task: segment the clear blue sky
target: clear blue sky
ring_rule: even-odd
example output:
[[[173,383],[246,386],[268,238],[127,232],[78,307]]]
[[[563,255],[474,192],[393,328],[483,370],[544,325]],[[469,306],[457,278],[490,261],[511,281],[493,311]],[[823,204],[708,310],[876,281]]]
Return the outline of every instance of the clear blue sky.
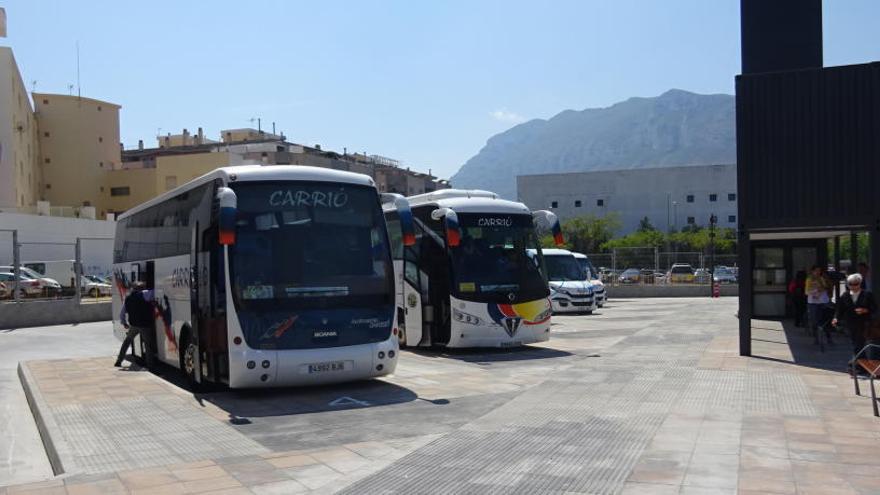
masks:
[[[739,0],[555,0],[547,2],[497,1],[261,1],[241,2],[0,0],[7,12],[9,37],[0,41],[13,47],[25,81],[37,80],[36,91],[64,93],[76,81],[75,42],[80,41],[82,95],[122,104],[121,139],[130,148],[141,138],[151,146],[160,127],[163,133],[204,127],[209,137],[217,138],[221,129],[251,126],[249,119],[260,116],[266,129],[274,120],[293,142],[386,155],[448,178],[492,136],[525,119],[550,117],[563,110],[605,106],[632,96],[655,96],[673,87],[701,93],[733,93],[733,76],[739,72]],[[832,65],[880,60],[880,0],[825,0],[825,64]]]

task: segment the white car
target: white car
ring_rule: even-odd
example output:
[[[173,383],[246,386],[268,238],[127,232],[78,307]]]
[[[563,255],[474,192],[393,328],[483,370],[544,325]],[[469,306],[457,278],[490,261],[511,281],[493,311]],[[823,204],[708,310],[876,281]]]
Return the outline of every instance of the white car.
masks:
[[[59,282],[51,278],[45,277],[41,274],[25,266],[20,266],[19,269],[21,275],[27,278],[36,280],[40,283],[41,295],[49,296],[60,295],[62,291],[62,288]],[[14,273],[14,270],[13,266],[0,266],[0,272],[9,273]]]
[[[570,251],[559,249],[544,249],[543,254],[548,274],[548,279],[551,292],[550,299],[553,313],[567,313],[582,312],[590,315],[597,307],[592,283],[584,277],[581,269],[576,259]]]
[[[42,294],[42,289],[38,280],[29,278],[23,274],[19,274],[19,294],[22,298],[30,296],[37,297]],[[13,297],[14,282],[15,278],[12,272],[0,272],[0,281],[6,285],[8,291],[9,297]]]
[[[97,276],[87,275],[82,276],[80,284],[82,293],[91,297],[108,296],[111,294],[111,285],[105,282]]]
[[[592,285],[594,298],[597,306],[599,308],[603,307],[607,297],[605,287],[600,277],[599,273],[592,264],[589,259],[585,254],[574,252],[571,253],[575,257],[584,273],[585,279],[589,281]]]

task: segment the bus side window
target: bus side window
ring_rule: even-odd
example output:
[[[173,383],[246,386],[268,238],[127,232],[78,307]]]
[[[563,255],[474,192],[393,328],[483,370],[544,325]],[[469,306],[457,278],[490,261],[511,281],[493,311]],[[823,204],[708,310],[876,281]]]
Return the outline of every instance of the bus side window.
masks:
[[[392,256],[393,260],[399,260],[403,259],[403,255],[404,249],[402,235],[402,230],[399,218],[396,213],[390,213],[386,215],[386,224],[388,232]]]

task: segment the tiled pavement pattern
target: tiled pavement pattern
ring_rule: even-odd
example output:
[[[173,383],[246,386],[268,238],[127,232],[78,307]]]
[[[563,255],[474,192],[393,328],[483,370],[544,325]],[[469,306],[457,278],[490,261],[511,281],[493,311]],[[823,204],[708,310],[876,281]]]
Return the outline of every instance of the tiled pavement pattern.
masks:
[[[343,493],[722,493],[880,493],[880,468],[873,453],[880,438],[880,421],[873,419],[869,402],[853,396],[851,382],[840,372],[790,365],[793,360],[808,366],[822,362],[845,364],[844,344],[820,355],[795,332],[791,332],[793,356],[779,324],[762,322],[756,331],[755,353],[771,359],[744,359],[736,355],[736,322],[731,305],[715,304],[715,312],[708,311],[710,302],[669,302],[665,316],[645,320],[649,325],[603,352],[601,359],[583,359],[492,412],[418,450],[383,470],[345,489]]]
[[[112,367],[112,358],[91,358],[87,359],[41,361],[24,363],[37,382],[61,436],[55,441],[63,444],[69,455],[64,459],[64,470],[75,473],[96,473],[189,462],[227,456],[259,454],[269,452],[266,448],[242,435],[229,425],[210,419],[191,398],[147,373],[122,371]]]
[[[213,490],[217,493],[296,493],[305,491],[359,493],[609,493],[637,494],[694,493],[880,493],[880,473],[874,452],[880,438],[880,422],[872,417],[869,400],[854,396],[850,379],[840,371],[846,351],[841,343],[821,355],[796,331],[783,332],[779,323],[756,322],[754,353],[762,358],[739,358],[736,347],[735,299],[635,300],[611,305],[601,316],[556,318],[553,340],[529,360],[484,360],[480,355],[444,357],[405,354],[398,377],[387,380],[420,396],[451,399],[452,403],[496,397],[493,408],[445,432],[403,439],[329,445],[324,448],[266,453],[92,476],[79,475],[49,482],[42,493],[104,493],[108,492],[183,493]],[[206,401],[205,411],[219,419],[227,411]],[[496,377],[504,392],[491,395],[491,379]],[[315,411],[298,417],[322,418],[330,414]],[[10,494],[39,486],[8,487]],[[381,408],[344,411],[352,416]],[[447,378],[462,377],[460,390]],[[409,424],[397,438],[414,432]],[[287,448],[303,448],[296,441]]]

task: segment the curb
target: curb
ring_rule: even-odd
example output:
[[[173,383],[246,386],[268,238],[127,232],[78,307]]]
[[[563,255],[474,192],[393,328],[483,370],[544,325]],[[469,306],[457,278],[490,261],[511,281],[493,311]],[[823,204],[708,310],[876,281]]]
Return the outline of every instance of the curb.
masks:
[[[62,457],[69,454],[69,449],[62,436],[48,405],[45,401],[26,362],[18,362],[18,375],[31,411],[38,429],[51,467],[55,476],[65,473]],[[53,438],[52,432],[58,433],[58,438]]]

